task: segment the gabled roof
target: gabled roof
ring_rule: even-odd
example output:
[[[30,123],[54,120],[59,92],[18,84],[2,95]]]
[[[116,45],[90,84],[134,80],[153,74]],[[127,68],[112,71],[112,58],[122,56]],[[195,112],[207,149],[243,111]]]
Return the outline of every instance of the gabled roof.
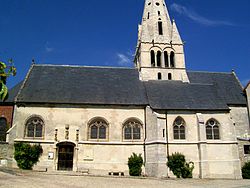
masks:
[[[16,102],[33,103],[71,104],[107,105],[120,105],[143,106],[150,105],[153,109],[166,110],[229,110],[229,105],[239,105],[246,106],[246,100],[241,86],[234,73],[220,73],[198,72],[188,72],[190,83],[184,83],[180,81],[153,81],[143,82],[139,80],[139,74],[136,69],[124,68],[93,67],[73,66],[43,65],[33,65],[28,74],[19,92]]]
[[[146,95],[144,91],[143,83],[139,81],[139,73],[135,69],[123,68],[115,68],[93,67],[71,66],[41,65],[33,65],[20,93],[17,98],[17,102],[38,103],[52,103],[75,104],[90,104],[113,105],[146,105],[147,103]]]

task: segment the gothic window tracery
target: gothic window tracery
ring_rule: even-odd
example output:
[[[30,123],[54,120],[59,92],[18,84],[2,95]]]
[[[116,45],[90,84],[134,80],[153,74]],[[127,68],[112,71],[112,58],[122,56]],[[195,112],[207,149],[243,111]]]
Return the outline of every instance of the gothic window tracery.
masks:
[[[90,122],[89,125],[89,139],[94,140],[106,140],[108,137],[108,123],[102,118],[96,118]]]
[[[138,120],[134,119],[130,119],[128,120],[124,123],[123,130],[123,139],[127,141],[140,141],[141,139],[142,125]]]
[[[26,123],[25,133],[25,137],[30,138],[42,138],[43,136],[44,124],[43,120],[40,117],[34,116],[30,118],[29,118],[27,122]]]
[[[174,122],[173,125],[173,129],[174,139],[181,140],[182,140],[186,139],[185,130],[185,125],[186,127],[184,119],[180,117],[177,117]]]
[[[220,132],[219,127],[220,125],[218,121],[214,119],[211,119],[207,121],[206,126],[206,136],[208,140],[219,140],[220,138]]]

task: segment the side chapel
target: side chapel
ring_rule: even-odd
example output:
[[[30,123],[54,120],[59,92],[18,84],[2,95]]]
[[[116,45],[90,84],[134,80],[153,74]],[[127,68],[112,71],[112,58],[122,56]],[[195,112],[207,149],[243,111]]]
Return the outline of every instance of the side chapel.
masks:
[[[222,178],[241,179],[241,165],[240,156],[245,156],[239,148],[244,146],[236,138],[249,133],[249,119],[246,96],[241,85],[234,72],[224,73],[187,71],[185,64],[184,44],[178,31],[175,21],[171,20],[164,0],[146,0],[141,24],[139,25],[137,46],[135,56],[135,68],[96,67],[57,65],[32,64],[23,82],[16,86],[13,99],[14,109],[12,126],[9,130],[7,136],[8,143],[23,142],[42,145],[44,153],[35,168],[53,171],[82,171],[86,170],[92,174],[111,174],[115,172],[128,175],[128,167],[127,162],[132,153],[142,154],[145,163],[144,174],[151,176],[164,177],[172,176],[166,165],[167,157],[175,152],[182,152],[188,161],[194,161],[194,178]]]

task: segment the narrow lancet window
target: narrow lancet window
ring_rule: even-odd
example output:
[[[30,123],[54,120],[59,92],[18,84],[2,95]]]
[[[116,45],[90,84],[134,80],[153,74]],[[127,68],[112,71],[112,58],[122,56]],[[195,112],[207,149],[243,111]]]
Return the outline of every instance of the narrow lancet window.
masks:
[[[155,53],[152,49],[150,55],[151,53],[151,67],[155,67]]]
[[[157,67],[161,67],[161,52],[159,51],[157,51]]]
[[[175,55],[173,51],[170,53],[170,63],[171,67],[175,67]]]
[[[170,73],[168,73],[168,80],[172,80],[172,74]]]
[[[150,13],[148,12],[147,20],[148,19],[150,18]]]
[[[165,51],[164,53],[164,57],[165,67],[167,67],[168,69],[169,65],[168,52]]]
[[[158,73],[158,80],[162,80],[162,74],[160,73]]]
[[[158,27],[159,35],[163,35],[163,31],[162,22],[159,21],[158,23]]]

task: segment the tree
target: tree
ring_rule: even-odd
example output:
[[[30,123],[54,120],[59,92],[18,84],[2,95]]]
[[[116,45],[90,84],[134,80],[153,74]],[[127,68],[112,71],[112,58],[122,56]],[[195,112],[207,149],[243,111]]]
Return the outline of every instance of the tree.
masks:
[[[0,99],[1,101],[5,101],[8,97],[8,89],[6,85],[7,79],[8,77],[12,75],[13,76],[17,75],[16,74],[16,69],[14,65],[12,60],[9,60],[8,65],[8,67],[4,62],[0,61]]]

